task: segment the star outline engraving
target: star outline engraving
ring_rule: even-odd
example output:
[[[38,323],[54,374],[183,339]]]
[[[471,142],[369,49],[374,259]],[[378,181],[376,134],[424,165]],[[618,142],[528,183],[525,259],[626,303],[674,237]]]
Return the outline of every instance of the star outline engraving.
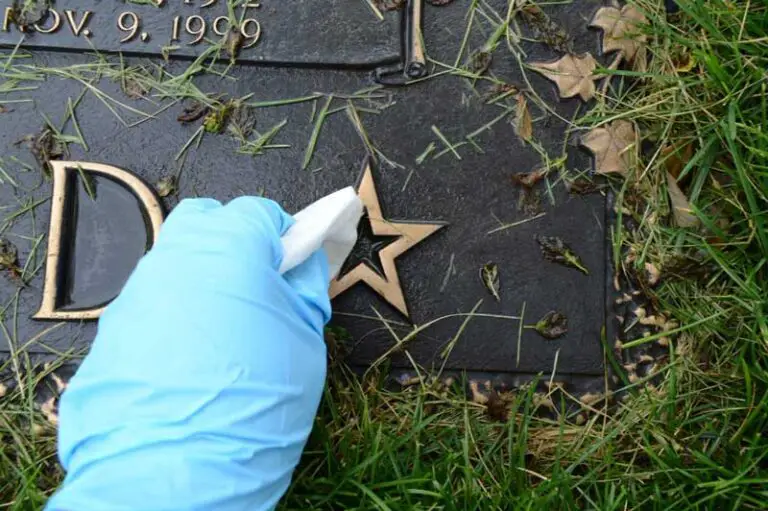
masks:
[[[361,282],[365,284],[384,300],[406,317],[410,317],[395,261],[400,256],[418,244],[448,225],[444,222],[390,221],[384,217],[375,184],[370,158],[364,161],[358,188],[358,195],[362,200],[373,234],[377,236],[390,236],[398,237],[377,252],[384,272],[382,277],[374,268],[362,261],[351,270],[333,280],[330,287],[330,297],[333,299]]]

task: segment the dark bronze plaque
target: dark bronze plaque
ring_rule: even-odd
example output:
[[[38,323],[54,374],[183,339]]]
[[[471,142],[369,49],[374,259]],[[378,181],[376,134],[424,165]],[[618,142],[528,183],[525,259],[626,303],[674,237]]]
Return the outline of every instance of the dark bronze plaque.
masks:
[[[508,1],[451,2],[441,7],[412,0],[400,10],[373,12],[367,0],[261,1],[261,7],[246,9],[246,19],[257,19],[262,33],[252,47],[242,49],[234,66],[225,55],[188,76],[189,57],[201,56],[211,43],[188,44],[191,34],[180,34],[179,49],[162,55],[177,17],[201,16],[209,26],[226,13],[220,4],[169,2],[160,7],[119,2],[80,0],[53,4],[63,18],[56,32],[22,34],[15,25],[0,33],[0,236],[18,250],[18,269],[0,273],[0,317],[9,331],[0,346],[28,344],[32,352],[87,347],[96,332],[92,319],[122,284],[128,270],[153,237],[153,212],[170,211],[184,197],[204,196],[226,201],[244,194],[269,196],[293,213],[340,187],[359,185],[368,209],[359,245],[333,289],[334,324],[349,331],[348,361],[362,367],[390,354],[394,367],[409,368],[412,360],[392,348],[405,338],[409,356],[424,366],[526,377],[555,372],[560,380],[590,378],[603,374],[602,333],[608,296],[605,193],[572,194],[567,184],[593,175],[595,166],[573,121],[603,85],[591,70],[612,60],[600,53],[601,33],[587,26],[602,2],[589,0],[548,7],[547,18],[569,36],[559,49],[545,42],[520,18],[504,32]],[[39,138],[49,122],[68,147],[55,158],[67,162],[69,189],[78,199],[62,209],[62,229],[55,232],[56,176],[44,177]],[[579,258],[582,269],[547,261],[540,246],[541,237],[560,237]],[[567,334],[550,341],[536,332],[535,324],[552,310],[568,316]],[[383,66],[398,70],[401,77],[430,73],[403,87],[382,86],[370,70]],[[52,279],[48,249],[57,238],[68,263],[59,263],[57,279]],[[528,190],[511,178],[543,169],[549,173]],[[93,12],[75,37],[64,8],[77,11],[75,27],[85,11]],[[157,189],[159,199],[124,183],[128,174]],[[617,124],[593,135],[592,142],[616,132],[628,139],[632,130]],[[93,175],[96,197],[89,196],[82,174]],[[131,38],[135,18],[127,14],[118,28],[120,13],[135,12],[141,27]],[[604,168],[622,160],[624,153],[599,159]],[[43,301],[51,281],[57,285],[56,296]],[[427,64],[409,73],[409,61]],[[103,166],[128,172],[110,176]],[[90,45],[106,53],[94,56]]]

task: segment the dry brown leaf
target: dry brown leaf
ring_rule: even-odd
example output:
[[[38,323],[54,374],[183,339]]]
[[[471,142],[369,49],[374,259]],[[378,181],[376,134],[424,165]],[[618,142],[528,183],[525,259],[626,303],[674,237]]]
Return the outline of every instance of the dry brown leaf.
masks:
[[[639,71],[645,71],[645,46],[648,38],[642,31],[642,25],[647,25],[648,21],[642,13],[633,5],[626,5],[620,10],[615,7],[603,7],[598,10],[590,25],[591,26],[600,28],[604,31],[602,49],[604,53],[619,51],[627,62],[634,65],[635,69]]]
[[[592,129],[582,140],[582,144],[594,154],[596,162],[595,168],[598,174],[618,173],[626,177],[633,165],[637,138],[633,124],[625,120],[618,120],[603,127]]]
[[[548,169],[544,168],[540,168],[530,172],[514,174],[511,177],[512,182],[527,189],[531,189],[539,182],[546,177],[548,173]]]
[[[585,102],[593,97],[596,91],[594,81],[600,77],[593,75],[598,63],[591,54],[587,53],[582,56],[567,54],[557,61],[550,63],[534,63],[530,65],[535,70],[554,82],[558,88],[560,98],[569,98],[579,95]]]
[[[684,141],[680,143],[672,145],[668,145],[662,149],[661,154],[664,159],[664,164],[667,170],[675,179],[679,178],[684,168],[693,156],[693,143]]]
[[[516,113],[515,120],[515,131],[522,140],[528,142],[532,137],[532,118],[525,95],[521,93],[517,97]]]
[[[692,211],[688,198],[680,188],[675,179],[670,173],[667,173],[667,186],[675,222],[679,227],[686,228],[696,227],[699,223],[698,219]]]

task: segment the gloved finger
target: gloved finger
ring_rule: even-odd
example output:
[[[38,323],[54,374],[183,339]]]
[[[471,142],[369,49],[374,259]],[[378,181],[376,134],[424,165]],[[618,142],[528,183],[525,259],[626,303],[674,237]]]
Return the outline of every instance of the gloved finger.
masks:
[[[217,201],[210,199],[183,200],[169,216],[162,228],[155,252],[175,252],[187,254],[184,259],[196,267],[202,265],[213,268],[231,265],[233,260],[254,266],[264,264],[276,270],[282,260],[281,234],[295,221],[273,201],[257,197],[240,197],[223,206]],[[224,268],[223,273],[230,271]]]
[[[328,260],[325,251],[321,248],[310,256],[306,261],[284,274],[285,279],[298,296],[303,304],[302,311],[305,321],[312,326],[315,331],[321,334],[324,326],[331,318],[331,305],[328,291],[330,278]]]
[[[224,207],[228,214],[232,214],[241,218],[245,221],[252,222],[254,226],[260,226],[265,225],[273,227],[278,238],[283,235],[294,222],[293,218],[278,204],[272,200],[260,197],[246,196],[235,198]]]
[[[222,203],[220,201],[210,198],[185,198],[175,207],[169,216],[169,219],[174,216],[178,217],[188,213],[192,213],[212,210],[217,209],[222,207]]]
[[[230,201],[219,213],[222,221],[235,228],[246,237],[241,240],[243,252],[249,249],[263,253],[266,241],[271,252],[269,259],[271,267],[276,270],[282,262],[283,252],[280,237],[295,223],[294,219],[275,202],[271,200],[259,197],[243,196]]]
[[[194,199],[184,199],[173,209],[165,220],[161,228],[158,243],[175,243],[175,239],[181,234],[187,234],[190,230],[193,232],[200,230],[200,217],[208,213],[223,208],[222,204],[217,200],[206,198],[196,198]]]

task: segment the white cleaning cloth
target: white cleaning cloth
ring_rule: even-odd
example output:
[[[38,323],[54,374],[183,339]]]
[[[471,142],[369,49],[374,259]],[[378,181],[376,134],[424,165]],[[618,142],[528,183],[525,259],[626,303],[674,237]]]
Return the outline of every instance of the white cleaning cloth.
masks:
[[[349,255],[357,240],[357,228],[363,212],[363,205],[354,188],[348,187],[324,197],[293,216],[296,222],[281,239],[284,255],[279,272],[283,274],[302,263],[313,253],[321,247],[325,249],[329,262],[331,280],[337,276],[344,262]]]

